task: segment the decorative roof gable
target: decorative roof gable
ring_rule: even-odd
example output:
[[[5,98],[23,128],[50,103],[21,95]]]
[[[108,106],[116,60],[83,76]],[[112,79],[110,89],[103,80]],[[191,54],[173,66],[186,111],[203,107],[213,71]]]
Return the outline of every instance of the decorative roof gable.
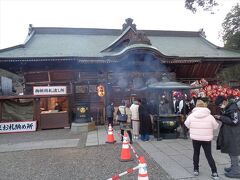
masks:
[[[135,31],[137,31],[136,26],[137,25],[132,23],[133,21],[133,19],[129,18],[128,17],[125,21],[127,22],[123,24],[122,27],[122,31],[124,31],[129,27],[130,27]]]
[[[112,43],[106,48],[100,52],[116,52],[120,51],[130,45],[137,44],[144,44],[151,45],[151,43],[150,41],[144,32],[140,31],[137,31],[136,26],[136,25],[132,23],[133,21],[133,19],[129,18],[125,20],[127,22],[122,25],[122,32],[120,36]]]

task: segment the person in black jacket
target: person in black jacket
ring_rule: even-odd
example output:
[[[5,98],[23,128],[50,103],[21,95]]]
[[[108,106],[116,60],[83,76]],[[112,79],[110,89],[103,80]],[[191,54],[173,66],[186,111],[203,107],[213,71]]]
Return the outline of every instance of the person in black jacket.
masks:
[[[110,102],[106,108],[106,113],[108,124],[109,127],[110,123],[113,128],[113,123],[114,109],[113,102],[111,102],[111,104]]]
[[[141,135],[141,140],[144,141],[149,141],[149,134],[153,133],[152,132],[152,125],[150,115],[149,108],[148,108],[146,99],[144,97],[144,100],[143,98],[139,107],[139,115],[140,125],[140,129],[139,131]]]
[[[238,157],[240,154],[240,112],[237,106],[236,102],[232,101],[231,99],[227,99],[223,96],[218,96],[215,101],[215,105],[219,106],[222,110],[222,111],[221,115],[215,115],[214,117],[218,120],[222,122],[217,141],[217,149],[221,150],[222,153],[226,153],[229,154],[231,161],[231,167],[223,169],[226,171],[225,176],[232,178],[240,178],[240,168],[238,162]]]

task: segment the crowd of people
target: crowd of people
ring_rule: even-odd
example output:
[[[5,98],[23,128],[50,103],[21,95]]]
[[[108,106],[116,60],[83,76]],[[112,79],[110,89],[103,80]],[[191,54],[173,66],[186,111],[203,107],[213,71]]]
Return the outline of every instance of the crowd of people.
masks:
[[[173,98],[173,112],[179,114],[185,114],[185,119],[181,125],[184,130],[184,135],[187,136],[187,130],[189,130],[189,136],[192,141],[193,151],[193,172],[195,176],[199,176],[199,159],[201,146],[202,147],[212,172],[212,179],[219,179],[216,165],[212,153],[212,149],[213,131],[219,128],[219,124],[221,125],[217,139],[217,149],[223,153],[227,153],[229,155],[231,164],[230,167],[224,168],[226,177],[233,178],[240,178],[239,156],[240,154],[240,98],[236,99],[232,97],[218,96],[215,100],[215,105],[221,110],[219,114],[215,114],[213,115],[208,107],[208,103],[205,98],[196,98],[191,101],[185,96],[184,98],[180,99]],[[131,105],[123,100],[121,105],[117,109],[117,116],[120,114],[126,114],[128,118],[127,118],[126,122],[120,122],[120,126],[122,137],[125,131],[129,134],[130,143],[133,143],[133,138],[136,139],[140,138],[143,141],[149,141],[149,136],[153,131],[153,120],[152,115],[158,113],[170,113],[168,104],[169,102],[164,95],[160,99],[158,110],[152,101],[147,102],[145,98],[141,99],[135,99]],[[113,103],[108,105],[107,110],[108,123],[113,125],[114,110]]]
[[[117,107],[116,119],[118,122],[118,116],[119,116],[126,113],[127,117],[126,121],[119,121],[120,123],[121,135],[123,136],[125,131],[127,132],[130,140],[130,143],[133,143],[133,139],[139,139],[139,138],[143,141],[149,141],[149,135],[152,134],[152,122],[148,106],[146,99],[142,98],[144,99],[135,99],[130,105],[127,101],[123,100],[118,108]],[[110,123],[113,127],[114,108],[113,103],[110,103],[107,107],[106,109],[108,122],[108,126]]]

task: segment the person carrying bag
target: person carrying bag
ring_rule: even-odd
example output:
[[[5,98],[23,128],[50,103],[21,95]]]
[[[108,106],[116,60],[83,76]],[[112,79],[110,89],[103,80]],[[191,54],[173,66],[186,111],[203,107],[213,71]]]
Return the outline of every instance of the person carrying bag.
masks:
[[[126,109],[125,105],[120,105],[122,106],[119,106],[117,114],[117,121],[122,122],[127,122],[128,117],[126,113]]]
[[[117,121],[120,122],[121,137],[121,141],[123,141],[124,130],[125,131],[127,131],[130,141],[130,144],[132,144],[132,140],[131,125],[131,112],[129,108],[125,106],[125,102],[123,100],[121,104],[118,108],[117,115]]]

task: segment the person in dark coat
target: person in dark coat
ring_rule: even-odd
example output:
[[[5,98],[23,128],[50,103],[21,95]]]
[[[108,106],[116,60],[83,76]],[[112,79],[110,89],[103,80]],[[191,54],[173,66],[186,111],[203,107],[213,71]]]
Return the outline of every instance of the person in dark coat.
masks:
[[[106,108],[106,114],[108,123],[108,127],[110,123],[113,128],[113,123],[114,109],[113,103],[110,103]]]
[[[139,113],[140,127],[140,131],[139,131],[141,135],[141,140],[144,141],[149,141],[149,134],[153,133],[152,132],[152,126],[149,110],[147,106],[147,102],[146,99],[142,99],[142,101],[139,107]]]
[[[215,101],[215,105],[219,106],[222,110],[222,111],[221,115],[215,115],[214,117],[218,120],[222,122],[217,141],[217,149],[221,150],[222,153],[226,153],[229,154],[231,161],[231,167],[223,169],[226,171],[225,176],[232,178],[240,178],[240,168],[238,162],[238,157],[240,154],[240,112],[235,101],[231,101],[231,99],[227,99],[223,96],[218,96]]]

